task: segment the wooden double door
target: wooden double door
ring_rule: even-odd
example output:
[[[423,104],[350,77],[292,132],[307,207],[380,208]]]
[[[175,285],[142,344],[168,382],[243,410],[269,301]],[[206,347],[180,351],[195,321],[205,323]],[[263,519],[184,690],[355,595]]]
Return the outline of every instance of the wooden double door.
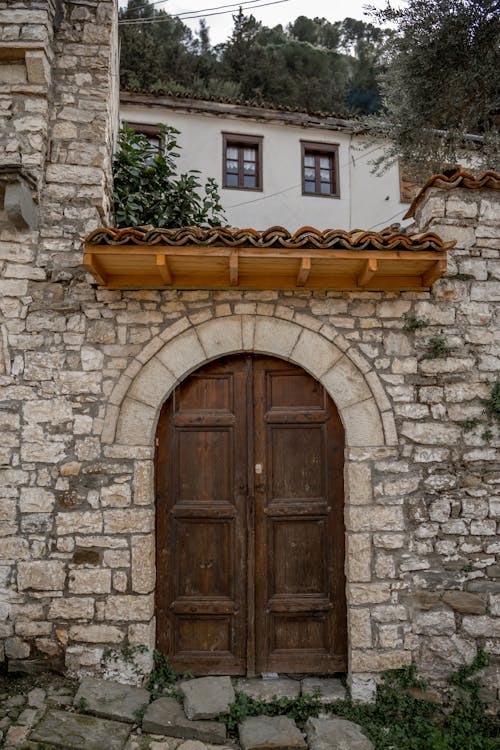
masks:
[[[162,409],[157,432],[157,646],[168,656],[177,671],[198,674],[252,674],[258,672],[332,673],[346,670],[346,634],[343,501],[343,429],[336,408],[321,385],[300,368],[269,356],[237,355],[218,360],[193,373],[174,392]]]

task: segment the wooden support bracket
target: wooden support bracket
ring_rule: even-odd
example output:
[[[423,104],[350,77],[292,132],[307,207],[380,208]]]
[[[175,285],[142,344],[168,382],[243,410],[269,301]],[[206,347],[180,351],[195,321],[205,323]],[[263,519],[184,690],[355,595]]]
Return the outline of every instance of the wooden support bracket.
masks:
[[[91,272],[98,283],[105,287],[108,281],[108,277],[102,269],[99,263],[92,253],[84,253],[84,264]]]
[[[425,273],[423,273],[421,278],[423,287],[431,286],[436,280],[442,276],[446,269],[446,259],[440,259],[435,262]]]
[[[306,284],[311,268],[311,257],[302,257],[300,263],[299,269],[297,274],[296,285],[298,287],[302,287]]]
[[[230,286],[234,287],[238,286],[239,280],[238,255],[237,251],[233,250],[229,258],[229,266]]]
[[[376,259],[371,258],[366,261],[363,269],[357,280],[358,286],[362,287],[367,285],[373,277],[377,271],[378,263]]]
[[[171,285],[173,282],[173,280],[168,263],[167,256],[158,254],[156,257],[156,265],[157,267],[163,282],[166,285]]]

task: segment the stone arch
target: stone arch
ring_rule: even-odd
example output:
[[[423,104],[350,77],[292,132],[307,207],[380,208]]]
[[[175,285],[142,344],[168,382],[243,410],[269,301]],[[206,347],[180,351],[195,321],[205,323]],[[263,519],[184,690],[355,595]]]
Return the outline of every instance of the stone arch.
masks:
[[[157,423],[161,407],[176,385],[202,365],[223,356],[244,352],[265,354],[291,361],[306,370],[322,384],[333,399],[343,423],[346,437],[345,490],[346,558],[349,681],[352,697],[367,700],[375,688],[374,673],[407,663],[408,652],[397,652],[396,659],[375,653],[368,634],[371,605],[387,598],[373,572],[372,563],[374,556],[372,537],[374,533],[400,531],[404,528],[402,507],[392,504],[380,506],[373,498],[372,463],[380,456],[393,454],[397,439],[392,407],[376,374],[358,350],[333,329],[311,316],[300,314],[295,322],[280,316],[277,308],[274,315],[252,314],[218,316],[198,321],[181,318],[149,342],[121,376],[110,396],[102,441],[114,445],[113,454],[138,458],[134,480],[134,503],[149,507],[153,530],[155,501],[153,459]],[[154,530],[146,536],[145,548],[151,551],[137,556],[136,566],[146,565],[154,579]],[[150,646],[155,647],[154,618],[149,629]]]
[[[326,326],[317,331],[296,322],[263,315],[232,315],[211,319],[195,325],[183,319],[147,345],[122,376],[111,395],[107,415],[104,442],[127,445],[152,446],[160,408],[175,386],[201,365],[222,356],[240,352],[255,352],[283,358],[296,364],[308,372],[324,386],[336,405],[345,428],[346,446],[354,448],[369,448],[391,446],[397,442],[391,407],[376,374],[368,371],[369,364],[340,337]],[[312,317],[311,322],[317,326],[319,322]]]

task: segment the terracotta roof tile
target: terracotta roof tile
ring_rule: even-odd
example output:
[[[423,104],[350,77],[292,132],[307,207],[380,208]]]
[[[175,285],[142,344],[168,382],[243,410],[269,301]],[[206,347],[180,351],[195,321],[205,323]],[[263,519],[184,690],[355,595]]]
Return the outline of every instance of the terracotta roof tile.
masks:
[[[153,246],[157,245],[180,246],[192,245],[201,246],[216,246],[296,249],[301,248],[328,249],[347,249],[355,251],[372,250],[448,250],[454,246],[456,242],[445,242],[436,234],[432,232],[406,234],[402,231],[396,231],[389,229],[378,232],[356,229],[349,231],[334,229],[328,229],[321,231],[309,226],[302,227],[293,234],[281,226],[274,226],[262,231],[249,228],[241,229],[232,229],[220,227],[205,229],[194,227],[185,227],[177,229],[155,229],[150,227],[128,228],[99,228],[90,233],[85,239],[86,245],[124,245]]]
[[[416,209],[423,199],[427,190],[434,186],[443,189],[465,188],[470,189],[479,189],[484,188],[489,189],[500,190],[500,173],[490,170],[483,173],[476,177],[471,173],[465,170],[458,170],[451,175],[439,174],[434,175],[427,180],[412,202],[407,212],[403,218],[405,219],[414,217]]]

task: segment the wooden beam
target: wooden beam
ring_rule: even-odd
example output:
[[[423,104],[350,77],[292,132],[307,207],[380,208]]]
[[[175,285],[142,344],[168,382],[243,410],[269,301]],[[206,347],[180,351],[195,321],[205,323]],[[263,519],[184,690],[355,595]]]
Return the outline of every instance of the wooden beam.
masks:
[[[440,259],[435,262],[427,271],[422,274],[422,286],[426,287],[431,285],[439,278],[443,275],[446,270],[446,259]]]
[[[365,263],[364,267],[362,271],[357,280],[357,284],[362,287],[367,285],[373,277],[377,271],[378,265],[378,261],[374,258],[369,258]]]
[[[106,286],[108,280],[107,276],[101,267],[98,261],[93,254],[89,253],[84,253],[84,265],[92,274],[98,283],[103,286]]]
[[[302,257],[300,263],[299,269],[297,274],[296,283],[296,287],[302,287],[306,284],[311,268],[311,257]]]
[[[156,256],[156,265],[157,267],[163,282],[166,285],[171,285],[173,282],[173,280],[168,263],[167,256],[158,254]]]
[[[229,258],[229,268],[230,286],[234,287],[238,286],[239,280],[238,255],[238,250],[233,250]]]

